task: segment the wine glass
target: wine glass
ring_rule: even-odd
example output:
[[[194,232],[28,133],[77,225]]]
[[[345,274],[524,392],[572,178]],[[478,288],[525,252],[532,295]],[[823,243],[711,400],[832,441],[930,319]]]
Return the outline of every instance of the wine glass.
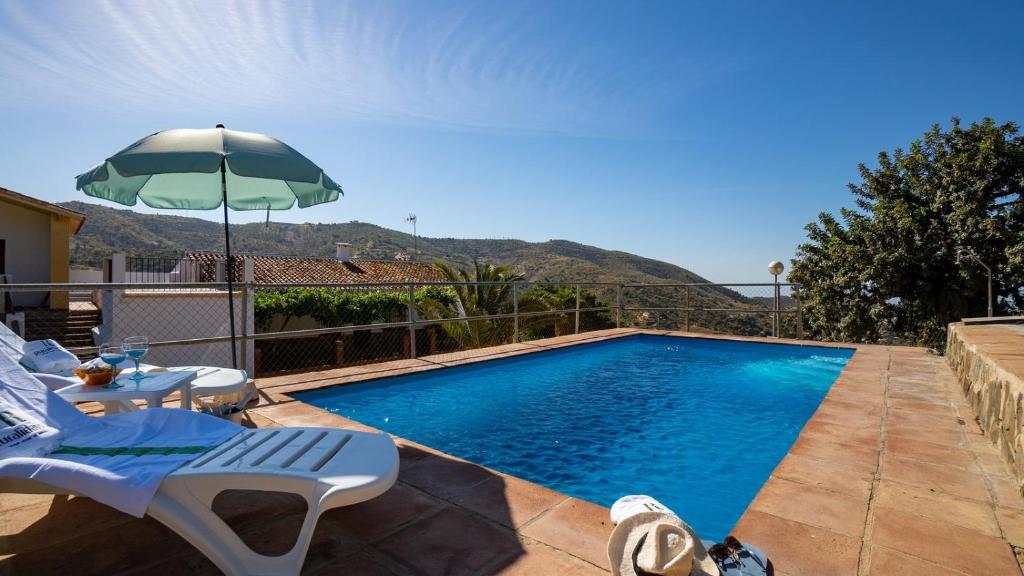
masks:
[[[135,366],[135,371],[131,377],[136,383],[146,378],[140,370],[140,360],[148,352],[149,343],[148,338],[144,336],[131,336],[123,339],[123,346],[125,354],[133,359]]]
[[[116,374],[117,366],[126,360],[126,355],[123,346],[114,344],[107,343],[99,347],[99,356],[103,362],[111,366],[112,375],[110,384],[108,384],[108,388],[118,388],[123,385],[116,383]]]

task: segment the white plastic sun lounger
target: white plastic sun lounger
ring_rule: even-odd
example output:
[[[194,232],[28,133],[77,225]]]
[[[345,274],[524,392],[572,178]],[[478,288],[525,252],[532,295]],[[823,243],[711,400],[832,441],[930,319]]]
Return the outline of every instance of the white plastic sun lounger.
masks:
[[[146,502],[141,496],[125,504],[126,490],[120,483],[138,477],[141,484],[149,483],[149,492],[139,488],[138,494],[152,495],[144,512],[171,528],[211,559],[220,570],[230,575],[284,575],[299,574],[319,517],[326,510],[367,501],[387,491],[397,479],[399,460],[396,446],[387,434],[328,428],[245,429],[200,413],[160,408],[100,418],[86,416],[53,393],[22,368],[0,354],[0,396],[67,430],[60,449],[101,451],[105,448],[70,448],[66,446],[92,446],[91,441],[104,440],[116,450],[157,450],[189,443],[181,435],[200,441],[204,430],[213,430],[220,441],[197,456],[129,455],[90,454],[85,461],[49,455],[5,458],[0,450],[0,493],[76,494],[90,496],[141,516]],[[256,490],[299,494],[306,502],[307,510],[298,538],[290,551],[280,556],[265,556],[250,549],[211,509],[215,497],[225,490]],[[165,471],[147,476],[146,466],[161,468]],[[145,447],[129,441],[140,438]]]
[[[398,454],[394,444],[388,435],[326,428],[282,428],[247,431],[165,477],[146,512],[173,530],[202,552],[223,572],[230,575],[291,575],[300,573],[319,516],[325,511],[366,501],[383,494],[395,483],[398,471]],[[282,556],[266,556],[251,550],[211,508],[215,497],[224,490],[254,490],[294,493],[306,500],[306,515],[293,548]],[[69,492],[37,481],[13,478],[0,478],[0,493],[64,494]]]
[[[169,475],[164,481],[150,505],[148,513],[191,542],[227,574],[277,575],[299,574],[320,514],[327,510],[359,503],[380,496],[394,484],[398,471],[398,453],[393,441],[386,435],[334,429],[308,428],[249,430],[239,438]],[[296,493],[306,500],[307,510],[298,538],[291,551],[281,556],[271,557],[253,552],[211,509],[214,496],[226,489],[243,489]]]
[[[238,439],[179,469],[166,478],[151,503],[148,513],[191,542],[227,574],[277,575],[299,574],[319,517],[326,510],[355,504],[377,497],[389,489],[397,479],[399,453],[388,435],[322,428],[246,430]],[[281,556],[271,557],[253,552],[211,509],[214,496],[226,489],[243,489],[294,493],[306,499],[307,511],[298,538],[291,551]]]

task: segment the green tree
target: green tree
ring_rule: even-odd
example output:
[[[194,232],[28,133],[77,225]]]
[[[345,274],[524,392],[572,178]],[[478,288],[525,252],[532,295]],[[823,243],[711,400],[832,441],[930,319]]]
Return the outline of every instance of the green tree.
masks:
[[[573,332],[575,327],[575,319],[573,314],[559,314],[555,316],[540,316],[527,324],[528,338],[544,338]],[[530,289],[530,295],[537,291],[537,298],[554,310],[573,310],[576,305],[576,288],[571,285],[537,284]],[[608,311],[581,313],[580,332],[614,328],[616,323]],[[597,295],[582,287],[580,293],[580,309],[608,307],[607,303],[598,299]]]
[[[512,314],[515,309],[513,282],[525,282],[525,276],[507,265],[482,264],[474,259],[472,271],[457,268],[439,262],[435,266],[449,282],[480,284],[462,284],[451,286],[458,300],[452,305],[427,299],[420,306],[420,313],[429,318],[461,319],[440,323],[446,333],[464,349],[476,348],[504,344],[512,341],[514,327],[512,318],[485,319],[479,320],[474,318],[493,315]],[[525,291],[519,294],[519,312],[527,312],[551,309],[550,303],[542,292]]]
[[[996,313],[1019,313],[1024,307],[1024,142],[1015,123],[997,124],[989,118],[964,128],[956,117],[946,132],[937,123],[906,151],[880,152],[876,169],[860,164],[861,183],[849,185],[857,208],[842,208],[838,218],[826,212],[806,227],[809,241],[799,246],[788,280],[802,284],[805,330],[815,339],[872,343],[884,338],[944,349],[946,325],[965,317],[986,315],[986,272],[966,254],[972,253],[992,268]]]

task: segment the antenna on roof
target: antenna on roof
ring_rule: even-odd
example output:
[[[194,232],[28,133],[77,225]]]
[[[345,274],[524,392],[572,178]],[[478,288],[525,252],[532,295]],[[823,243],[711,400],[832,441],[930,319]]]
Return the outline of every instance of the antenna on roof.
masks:
[[[413,227],[414,239],[414,249],[413,260],[416,260],[419,254],[418,249],[417,221],[417,216],[413,213],[409,213],[409,215],[405,218],[405,222],[411,223]]]

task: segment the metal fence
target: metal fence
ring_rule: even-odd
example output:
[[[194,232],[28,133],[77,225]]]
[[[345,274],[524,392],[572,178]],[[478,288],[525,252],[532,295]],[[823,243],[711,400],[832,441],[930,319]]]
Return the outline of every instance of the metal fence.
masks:
[[[447,360],[475,349],[618,327],[632,327],[749,336],[802,337],[799,286],[789,284],[627,284],[588,282],[413,282],[370,284],[263,284],[242,281],[234,285],[237,362],[259,377],[413,358]],[[75,284],[18,284],[1,286],[18,303],[5,317],[28,339],[54,338],[84,358],[94,355],[98,344],[135,335],[149,336],[151,343],[145,362],[160,365],[232,365],[226,283],[177,281],[161,283]]]
[[[195,260],[183,257],[142,257],[126,256],[124,262],[126,282],[154,284],[167,283],[193,283],[209,281],[218,279],[218,273],[223,281],[223,264],[212,270]]]

